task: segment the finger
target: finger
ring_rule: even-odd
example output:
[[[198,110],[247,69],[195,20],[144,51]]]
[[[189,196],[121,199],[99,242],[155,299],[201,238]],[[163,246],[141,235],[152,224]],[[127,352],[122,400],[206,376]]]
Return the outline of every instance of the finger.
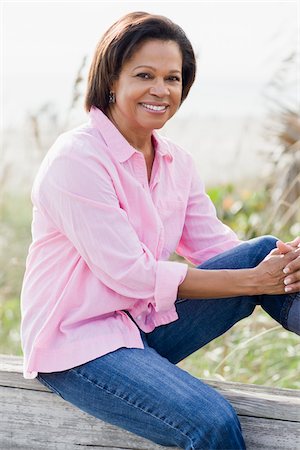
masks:
[[[270,251],[269,255],[280,255],[281,253],[279,249],[278,248],[274,248],[274,249]]]
[[[300,270],[300,248],[293,252],[289,252],[295,256],[297,257],[293,259],[287,264],[285,266],[282,271],[286,274],[291,274],[297,271],[298,270]],[[290,254],[286,254],[285,256],[289,255]]]
[[[293,250],[294,248],[292,246],[285,243],[279,240],[276,243],[277,248],[281,254],[284,254],[289,252]]]
[[[282,263],[286,265],[284,266],[292,271],[293,271],[297,270],[299,262],[295,261],[299,258],[300,254],[300,247],[299,249],[291,251],[288,251],[290,252],[283,254],[285,255],[281,254],[278,256],[282,259]]]
[[[295,293],[300,292],[300,283],[298,280],[298,282],[291,284],[285,287],[285,289],[284,289],[286,293]]]
[[[290,274],[284,278],[284,283],[285,285],[289,285],[297,282],[300,281],[300,270],[299,270],[295,272],[291,274]]]
[[[300,245],[300,236],[295,237],[297,238],[293,238],[295,239],[291,241],[286,243],[288,245],[290,245],[294,247],[299,247]]]

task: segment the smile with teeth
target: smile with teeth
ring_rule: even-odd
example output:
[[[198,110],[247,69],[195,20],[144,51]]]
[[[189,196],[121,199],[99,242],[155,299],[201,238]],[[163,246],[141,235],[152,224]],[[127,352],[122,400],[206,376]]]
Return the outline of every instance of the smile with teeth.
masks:
[[[162,112],[166,110],[167,108],[167,106],[165,105],[153,105],[145,103],[141,103],[142,106],[147,109],[153,111]]]

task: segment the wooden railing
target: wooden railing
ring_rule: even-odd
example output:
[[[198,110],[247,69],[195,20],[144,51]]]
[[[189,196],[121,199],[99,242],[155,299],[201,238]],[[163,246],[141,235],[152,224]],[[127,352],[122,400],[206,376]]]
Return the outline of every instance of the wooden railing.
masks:
[[[25,380],[22,375],[22,358],[14,356],[0,355],[0,450],[44,450],[107,449],[111,450],[130,449],[156,450],[165,448],[116,427],[112,426],[92,417],[69,404],[48,390],[36,380]],[[300,391],[285,389],[276,389],[252,385],[211,381],[206,382],[215,388],[230,401],[238,413],[242,426],[248,450],[262,449],[267,450],[300,450]]]

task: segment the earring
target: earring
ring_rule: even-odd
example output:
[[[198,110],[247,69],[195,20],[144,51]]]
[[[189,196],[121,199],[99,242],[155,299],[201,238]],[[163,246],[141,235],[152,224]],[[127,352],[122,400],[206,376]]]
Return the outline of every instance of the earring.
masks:
[[[116,102],[116,97],[114,92],[112,91],[110,91],[109,96],[109,103],[111,103],[111,104]]]

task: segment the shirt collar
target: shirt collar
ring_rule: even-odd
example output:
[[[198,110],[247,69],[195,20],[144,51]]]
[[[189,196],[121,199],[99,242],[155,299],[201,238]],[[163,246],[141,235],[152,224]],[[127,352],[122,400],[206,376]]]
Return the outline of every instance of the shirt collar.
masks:
[[[173,160],[173,156],[169,149],[169,143],[160,136],[159,133],[154,130],[152,133],[153,144],[155,149],[156,154],[159,154],[160,156],[165,157],[167,161],[172,162]]]
[[[108,147],[113,149],[114,154],[120,162],[124,162],[130,158],[133,154],[138,152],[125,138],[105,114],[99,109],[92,105],[89,115],[91,123],[101,134]],[[172,161],[173,157],[168,147],[168,143],[164,140],[161,137],[155,130],[152,134],[153,143],[156,153],[170,161]]]

